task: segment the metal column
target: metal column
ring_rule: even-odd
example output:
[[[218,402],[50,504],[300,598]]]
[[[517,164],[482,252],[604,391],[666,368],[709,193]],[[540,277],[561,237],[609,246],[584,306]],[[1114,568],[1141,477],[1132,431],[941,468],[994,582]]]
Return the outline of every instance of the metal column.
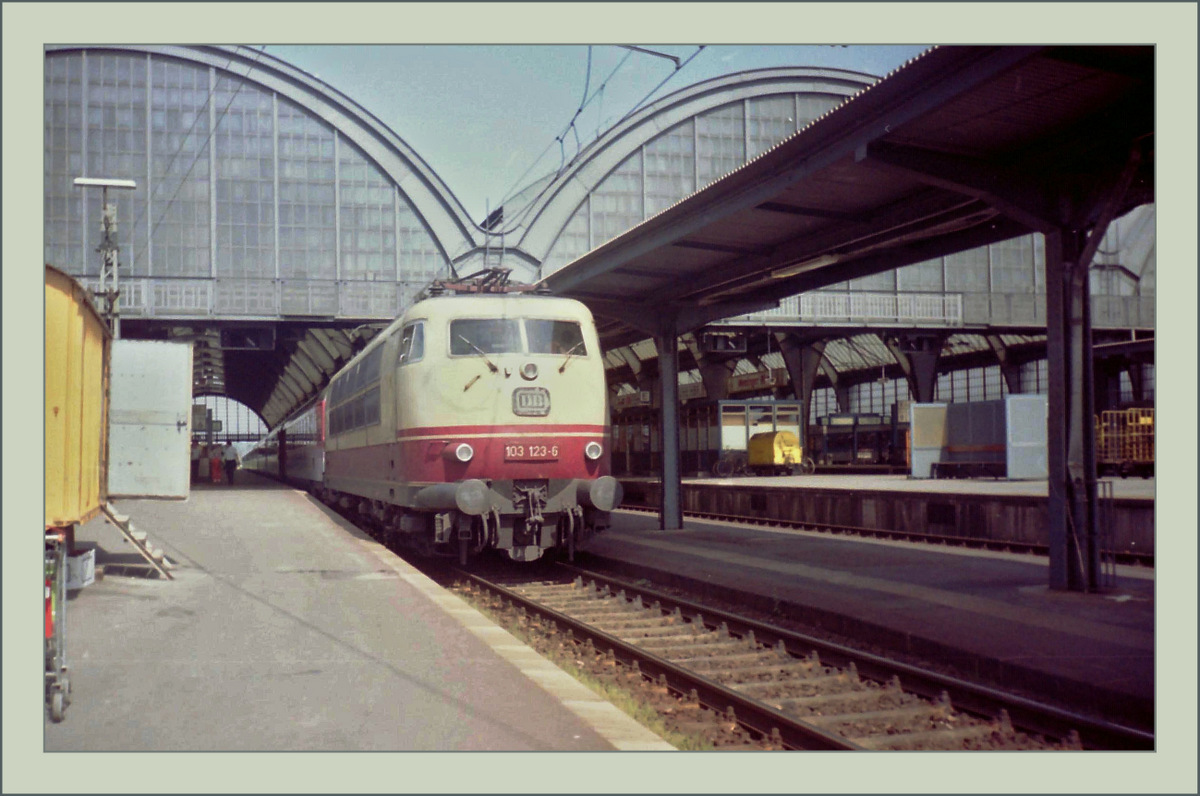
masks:
[[[1090,312],[1090,256],[1087,261],[1076,260],[1072,265],[1068,281],[1070,310],[1068,333],[1070,348],[1070,427],[1068,439],[1068,473],[1073,491],[1075,528],[1080,529],[1087,592],[1101,587],[1101,555],[1098,528],[1094,419],[1094,358]]]
[[[1050,588],[1062,590],[1091,591],[1099,587],[1100,553],[1096,530],[1096,489],[1094,439],[1092,420],[1094,400],[1090,388],[1092,381],[1092,352],[1088,294],[1087,263],[1081,261],[1082,246],[1081,233],[1061,230],[1046,234],[1047,325],[1047,354],[1049,375],[1048,424]]]
[[[781,353],[790,378],[794,395],[801,403],[800,441],[804,455],[808,455],[809,443],[807,436],[809,419],[811,414],[811,400],[815,379],[821,363],[825,346],[824,341],[814,341],[807,344],[794,334],[777,334],[776,338],[780,344]]]
[[[937,382],[938,367],[943,341],[942,335],[932,334],[901,334],[889,345],[889,349],[901,365],[908,379],[914,400],[923,403],[934,402]]]
[[[73,183],[78,188],[102,187],[102,208],[101,243],[97,250],[101,255],[102,262],[99,275],[99,289],[96,294],[103,297],[105,301],[102,313],[108,323],[114,339],[120,338],[119,281],[119,249],[116,242],[117,222],[117,206],[108,202],[108,188],[131,190],[136,189],[136,181],[124,179],[92,178],[81,177],[75,179]],[[85,210],[87,205],[85,196],[84,204]]]
[[[672,313],[662,318],[659,331],[655,338],[658,354],[662,441],[662,465],[661,469],[662,497],[660,511],[660,529],[665,530],[676,530],[682,528],[678,376],[679,371],[678,354],[678,318]]]

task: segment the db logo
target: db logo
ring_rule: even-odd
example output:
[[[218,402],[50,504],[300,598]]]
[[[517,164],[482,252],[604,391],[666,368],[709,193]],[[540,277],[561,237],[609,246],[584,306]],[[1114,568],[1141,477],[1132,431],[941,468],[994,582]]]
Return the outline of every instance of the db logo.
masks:
[[[550,396],[547,389],[540,387],[526,387],[513,390],[513,413],[518,416],[530,416],[539,417],[548,415],[550,410]]]

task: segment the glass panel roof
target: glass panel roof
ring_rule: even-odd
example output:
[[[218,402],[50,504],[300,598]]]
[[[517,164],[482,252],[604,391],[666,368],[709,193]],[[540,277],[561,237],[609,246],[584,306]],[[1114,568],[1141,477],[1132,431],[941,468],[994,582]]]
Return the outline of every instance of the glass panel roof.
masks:
[[[842,338],[828,341],[825,348],[825,357],[834,367],[839,372],[878,368],[895,363],[895,358],[876,334],[862,334],[847,338]]]

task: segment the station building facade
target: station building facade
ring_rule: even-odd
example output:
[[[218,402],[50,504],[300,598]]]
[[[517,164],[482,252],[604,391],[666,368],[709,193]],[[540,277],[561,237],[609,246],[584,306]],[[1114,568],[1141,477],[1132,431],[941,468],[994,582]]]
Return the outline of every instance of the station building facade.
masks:
[[[556,170],[528,186],[487,219],[473,220],[431,167],[391,129],[339,90],[264,52],[242,46],[48,46],[45,59],[44,260],[92,285],[99,275],[101,192],[72,185],[76,177],[133,179],[138,187],[108,201],[117,203],[122,318],[141,321],[142,332],[229,322],[310,323],[356,327],[396,316],[431,280],[495,265],[510,268],[518,281],[535,281],[680,201],[771,148],[875,83],[874,76],[833,69],[781,68],[735,74],[683,88],[625,117]],[[1045,326],[1044,256],[1039,235],[1031,235],[853,281],[792,300],[775,313],[740,321],[765,325],[923,327],[943,330],[947,348],[974,354],[1038,338]],[[1153,331],[1155,286],[1154,207],[1141,207],[1114,225],[1101,248],[1093,278],[1094,325],[1098,328]],[[837,333],[824,343],[823,354],[835,369],[862,375],[854,392],[893,402],[907,398],[903,378],[878,378],[891,359],[879,336]],[[272,425],[330,374],[330,365],[295,350],[307,378],[246,401]],[[616,394],[638,390],[632,360],[654,359],[652,340],[608,356]],[[829,387],[811,403],[813,413],[846,407],[847,399]],[[778,367],[769,352],[734,363],[732,374]],[[979,383],[1007,391],[998,363],[979,365]],[[905,312],[911,295],[938,296],[938,312]],[[951,400],[960,380],[969,397],[975,377],[942,376]],[[1131,393],[1145,394],[1145,365],[1136,376],[1121,376]],[[1045,363],[1024,363],[1035,392]],[[223,392],[222,382],[198,383],[197,391]],[[700,381],[695,369],[684,380]]]

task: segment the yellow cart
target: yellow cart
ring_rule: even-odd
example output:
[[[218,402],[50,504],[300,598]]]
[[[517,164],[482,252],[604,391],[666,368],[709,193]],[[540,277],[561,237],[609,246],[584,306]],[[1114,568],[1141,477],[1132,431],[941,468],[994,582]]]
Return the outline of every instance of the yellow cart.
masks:
[[[747,466],[751,472],[761,475],[811,474],[815,469],[815,464],[811,458],[805,458],[798,437],[790,431],[776,431],[753,434],[748,441]]]
[[[44,541],[45,623],[45,697],[52,721],[62,721],[71,696],[66,661],[66,561],[73,550],[75,527],[97,515],[106,505],[109,356],[112,335],[82,287],[67,274],[45,265],[45,518]]]

